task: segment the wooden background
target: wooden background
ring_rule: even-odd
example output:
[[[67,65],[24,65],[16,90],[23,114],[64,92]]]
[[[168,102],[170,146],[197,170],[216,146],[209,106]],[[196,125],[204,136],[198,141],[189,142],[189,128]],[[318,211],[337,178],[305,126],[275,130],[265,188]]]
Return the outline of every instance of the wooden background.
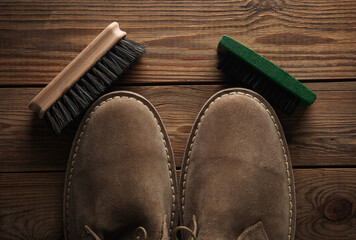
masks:
[[[0,1],[0,240],[17,239],[63,239],[62,226],[62,197],[65,167],[78,122],[59,137],[53,137],[43,121],[27,109],[29,101],[79,53],[98,33],[112,21],[118,21],[122,29],[128,32],[128,38],[148,45],[147,52],[138,64],[124,78],[116,89],[134,91],[146,97],[155,105],[162,117],[171,139],[178,168],[180,167],[185,144],[196,115],[206,100],[218,90],[233,86],[221,72],[216,69],[217,61],[216,47],[223,34],[229,35],[281,66],[316,92],[318,98],[314,105],[306,109],[298,109],[296,113],[289,117],[279,114],[289,144],[296,181],[298,215],[296,240],[356,240],[356,0],[309,0],[297,1],[293,0],[153,1]]]

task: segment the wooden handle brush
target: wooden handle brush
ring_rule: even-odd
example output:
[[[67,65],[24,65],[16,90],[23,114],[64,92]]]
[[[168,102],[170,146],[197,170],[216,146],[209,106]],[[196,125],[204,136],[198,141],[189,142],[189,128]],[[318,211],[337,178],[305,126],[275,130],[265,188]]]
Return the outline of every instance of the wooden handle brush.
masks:
[[[145,50],[143,45],[125,38],[126,32],[120,30],[118,23],[114,22],[107,27],[81,52],[29,103],[29,108],[38,114],[40,118],[44,118],[52,129],[56,135],[61,133],[66,126],[77,118],[101,95],[112,85],[116,82],[119,78],[138,58],[142,56]]]

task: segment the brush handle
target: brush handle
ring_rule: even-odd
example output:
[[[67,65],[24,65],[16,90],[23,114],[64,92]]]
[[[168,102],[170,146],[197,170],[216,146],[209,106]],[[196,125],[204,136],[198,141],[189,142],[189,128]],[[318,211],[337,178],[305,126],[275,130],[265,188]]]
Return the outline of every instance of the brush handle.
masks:
[[[126,32],[120,30],[118,22],[113,22],[102,31],[99,35],[66,66],[44,89],[30,102],[29,107],[32,111],[37,112],[40,118],[43,118],[45,113],[50,107],[54,103],[69,89],[107,52],[122,38],[126,36]]]

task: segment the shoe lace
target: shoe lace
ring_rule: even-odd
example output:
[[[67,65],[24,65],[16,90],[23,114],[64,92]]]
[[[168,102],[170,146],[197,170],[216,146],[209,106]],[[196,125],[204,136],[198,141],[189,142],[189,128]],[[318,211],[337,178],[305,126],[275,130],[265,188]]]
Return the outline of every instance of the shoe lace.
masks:
[[[84,230],[82,233],[81,240],[101,240],[99,236],[87,225],[85,225]],[[148,238],[148,234],[145,228],[141,226],[139,226],[135,231],[136,236],[135,240],[147,240]],[[160,240],[164,240],[168,239],[168,235],[167,228],[166,220],[167,216],[165,215],[162,221],[162,233],[161,231],[162,236],[161,236]]]
[[[175,236],[175,240],[178,240],[178,236],[177,235],[178,231],[185,231],[194,239],[192,240],[196,240],[197,230],[197,222],[196,217],[194,214],[192,218],[193,230],[191,228],[184,226],[179,226],[174,229],[173,234]]]
[[[85,225],[85,227],[81,237],[81,240],[86,240],[90,239],[91,240],[101,240],[97,234],[87,225]],[[148,236],[146,229],[144,227],[140,226],[135,230],[136,234],[136,240],[147,240],[147,236]]]
[[[147,232],[145,228],[141,226],[137,228],[135,232],[136,232],[136,240],[142,240],[140,239],[147,240]]]
[[[188,232],[191,237],[195,240],[196,240],[196,234],[189,228],[185,226],[179,226],[175,228],[173,232],[174,237],[175,235],[175,240],[178,240],[177,232],[180,231],[184,230],[184,231]]]

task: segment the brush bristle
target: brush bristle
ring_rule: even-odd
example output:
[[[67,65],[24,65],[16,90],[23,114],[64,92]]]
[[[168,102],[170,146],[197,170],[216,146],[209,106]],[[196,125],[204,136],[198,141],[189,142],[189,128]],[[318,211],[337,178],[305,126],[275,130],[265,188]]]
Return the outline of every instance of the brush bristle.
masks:
[[[56,135],[60,134],[65,128],[70,123],[79,117],[82,113],[86,111],[89,106],[111,86],[118,81],[119,77],[138,59],[142,56],[145,51],[145,46],[126,38],[122,38],[87,72],[59,99],[45,112],[45,118],[48,124]]]
[[[290,114],[294,112],[300,101],[296,96],[290,93],[280,86],[265,76],[245,62],[237,57],[232,53],[225,49],[224,51],[218,51],[219,59],[218,68],[230,76],[234,81],[238,81],[245,87],[253,90],[263,96],[271,105],[285,113]]]

